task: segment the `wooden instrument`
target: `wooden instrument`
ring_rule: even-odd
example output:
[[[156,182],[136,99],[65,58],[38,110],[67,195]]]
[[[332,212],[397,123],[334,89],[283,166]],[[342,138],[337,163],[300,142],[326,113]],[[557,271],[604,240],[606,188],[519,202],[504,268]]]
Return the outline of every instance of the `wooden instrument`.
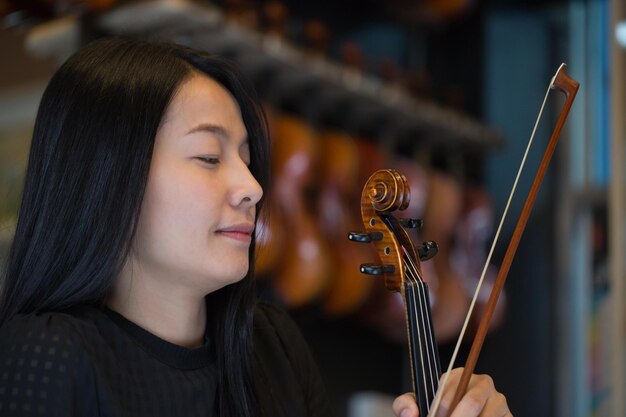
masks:
[[[255,249],[255,278],[266,278],[276,271],[283,257],[287,240],[286,226],[281,222],[284,218],[282,211],[282,205],[277,202],[276,191],[272,188],[265,191],[265,198],[267,202],[263,207],[258,217],[255,232],[256,236]],[[269,125],[274,126],[277,115],[270,108],[266,107],[266,114]],[[273,152],[277,148],[274,145]]]
[[[387,289],[400,293],[404,302],[409,345],[411,370],[413,388],[421,415],[426,415],[437,391],[441,370],[431,316],[428,285],[423,281],[420,261],[431,258],[437,251],[435,242],[426,242],[416,248],[413,244],[405,228],[421,227],[421,220],[413,219],[397,219],[392,212],[407,209],[410,199],[410,190],[406,177],[393,170],[386,169],[377,171],[370,177],[364,187],[361,198],[361,217],[366,231],[362,233],[353,232],[349,234],[349,239],[356,242],[372,242],[377,250],[381,264],[362,264],[360,269],[363,273],[383,276]]]
[[[319,166],[320,186],[318,201],[319,226],[325,238],[334,249],[329,254],[333,273],[324,300],[324,311],[331,316],[344,316],[355,312],[366,301],[372,286],[372,282],[363,278],[358,269],[359,263],[367,253],[368,248],[356,246],[345,240],[345,235],[356,226],[350,213],[354,205],[353,186],[357,183],[359,164],[356,140],[348,134],[337,129],[327,128],[320,131],[319,135],[320,147],[325,150],[325,157],[321,158]]]
[[[319,142],[313,127],[300,118],[286,114],[277,114],[273,119],[272,129],[274,136],[272,153],[274,178],[273,203],[280,212],[280,227],[284,228],[285,244],[282,259],[275,272],[274,281],[275,290],[287,307],[292,308],[301,307],[321,296],[327,287],[329,276],[329,266],[328,250],[318,228],[307,197],[307,191],[314,180],[313,171],[316,160]]]
[[[392,213],[406,208],[410,199],[410,191],[405,177],[393,170],[379,170],[372,175],[366,184],[361,197],[361,216],[366,229],[366,233],[351,233],[348,239],[361,242],[371,242],[376,246],[382,265],[362,264],[360,272],[384,276],[386,287],[390,290],[400,292],[405,304],[413,389],[421,416],[436,415],[449,373],[441,381],[441,389],[438,394],[440,370],[428,298],[428,288],[422,278],[420,261],[432,257],[437,247],[433,242],[426,242],[416,250],[404,228],[422,226],[420,221],[412,219],[402,221],[395,218]],[[470,353],[449,409],[449,414],[453,412],[459,402],[466,392],[505,281],[540,186],[556,146],[558,138],[580,84],[566,74],[562,64],[550,83],[550,89],[557,89],[565,94],[566,100],[532,184],[479,324]],[[525,161],[524,157],[492,247],[473,299],[448,369],[450,371],[469,321],[490,259]],[[531,147],[534,131],[526,151]]]

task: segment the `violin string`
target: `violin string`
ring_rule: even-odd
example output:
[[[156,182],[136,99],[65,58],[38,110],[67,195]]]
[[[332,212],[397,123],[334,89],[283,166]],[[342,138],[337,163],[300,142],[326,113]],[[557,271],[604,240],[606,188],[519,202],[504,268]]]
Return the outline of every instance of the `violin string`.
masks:
[[[403,246],[405,263],[405,274],[409,279],[409,284],[407,287],[410,293],[410,300],[406,301],[411,303],[413,312],[411,316],[413,323],[417,324],[418,323],[416,299],[414,290],[414,286],[418,284],[419,275],[415,276],[415,270],[411,267],[412,263],[406,255],[406,250]],[[413,348],[413,360],[415,364],[417,360],[416,355],[419,351],[419,361],[422,370],[426,370],[423,347],[427,346],[422,343],[421,333],[417,330],[417,343],[418,347],[417,350],[415,340],[411,341]],[[423,393],[427,399],[428,397],[427,384],[425,372],[422,372],[421,378],[422,378]],[[419,375],[415,375],[415,377],[420,377]]]
[[[438,378],[436,362],[435,349],[432,336],[433,334],[427,315],[428,304],[426,301],[426,292],[427,290],[425,285],[420,285],[419,290],[420,296],[422,300],[423,311],[422,314],[422,323],[425,329],[427,329],[426,334],[426,341],[430,354],[428,355],[429,363],[429,370],[431,398],[433,398],[436,393]]]
[[[411,268],[411,273],[417,277],[415,280],[421,291],[420,293],[421,317],[422,327],[427,330],[427,339],[431,340],[426,340],[427,348],[430,346],[431,352],[435,352],[435,348],[432,336],[433,334],[431,321],[428,318],[428,305],[426,297],[426,285],[419,272],[419,270],[405,248],[403,248],[405,257],[407,262]],[[436,364],[436,360],[433,354],[429,354],[430,364],[429,369],[433,370],[432,364]],[[434,366],[436,372],[438,367]],[[437,373],[437,380],[439,377]]]
[[[481,288],[499,236],[517,186],[530,149],[549,94],[550,90],[554,88],[554,82],[556,78],[556,74],[561,70],[561,65],[552,79],[545,95],[530,138],[524,154],[511,191],[497,230],[492,243],[490,250],[473,297],[460,334],[446,372],[439,387],[439,390],[435,398],[431,411],[433,417],[435,416],[440,404],[442,395],[447,384],[449,375],[455,362],[472,313]],[[428,417],[431,417],[430,412]]]
[[[429,357],[430,361],[430,372],[432,392],[431,399],[435,396],[438,386],[439,379],[441,374],[440,365],[438,359],[436,342],[434,338],[434,333],[432,323],[432,319],[430,316],[430,305],[428,301],[428,286],[424,283],[421,287],[422,302],[424,307],[425,326],[428,330],[427,336],[431,354]]]
[[[432,368],[434,350],[431,342],[432,340],[429,336],[432,332],[429,321],[427,319],[427,305],[423,296],[424,290],[424,286],[423,281],[416,284],[417,294],[415,294],[415,288],[414,291],[414,297],[419,300],[419,321],[423,330],[423,337],[424,349],[426,353],[426,362],[427,366],[425,366],[424,370],[427,375],[425,378],[429,383],[425,389],[426,393],[429,394],[429,398],[433,398],[435,393],[435,384],[433,374],[433,366]],[[418,312],[416,309],[416,317]],[[428,408],[431,404],[427,404]]]
[[[432,330],[431,322],[428,318],[428,303],[426,297],[427,288],[423,280],[420,280],[417,287],[418,293],[415,297],[419,297],[420,313],[419,319],[422,326],[424,337],[424,350],[426,351],[427,365],[424,369],[425,374],[428,375],[428,389],[424,389],[428,393],[428,398],[434,398],[437,388],[437,383],[439,380],[439,367],[437,363],[437,359]],[[426,405],[430,409],[430,400]]]
[[[424,283],[415,264],[405,248],[403,247],[405,262],[408,266],[406,269],[407,274],[414,282],[414,286],[417,286],[418,295],[413,288],[413,294],[414,300],[419,298],[419,319],[424,330],[424,347],[426,351],[427,360],[428,364],[427,369],[423,366],[424,371],[428,374],[429,385],[425,383],[425,392],[428,398],[433,398],[436,392],[436,384],[439,378],[436,360],[434,343],[432,335],[431,321],[428,318],[428,305],[425,294],[426,288]],[[418,311],[415,307],[415,315],[417,316]],[[426,407],[430,407],[429,401]],[[437,374],[433,376],[433,371]]]

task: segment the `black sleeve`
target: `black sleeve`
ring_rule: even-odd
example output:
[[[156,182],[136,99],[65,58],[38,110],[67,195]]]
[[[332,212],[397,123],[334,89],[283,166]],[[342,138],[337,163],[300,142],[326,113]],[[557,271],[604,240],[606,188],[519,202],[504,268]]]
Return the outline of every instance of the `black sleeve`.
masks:
[[[4,325],[0,331],[0,417],[25,416],[51,417],[56,416],[97,416],[97,399],[92,369],[80,344],[80,340],[70,323],[53,314],[17,316]]]
[[[275,306],[265,303],[259,303],[255,316],[255,353],[257,365],[261,378],[257,383],[261,402],[271,399],[274,403],[274,415],[284,415],[292,417],[327,417],[332,415],[328,396],[319,371],[306,342],[296,325],[284,311]],[[276,407],[282,410],[276,412]]]

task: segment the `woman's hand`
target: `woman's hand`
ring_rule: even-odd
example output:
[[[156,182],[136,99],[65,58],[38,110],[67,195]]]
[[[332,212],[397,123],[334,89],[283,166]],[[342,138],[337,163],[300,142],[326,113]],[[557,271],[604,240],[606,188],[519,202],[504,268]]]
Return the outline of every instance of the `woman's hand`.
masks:
[[[450,416],[451,417],[512,417],[504,395],[496,391],[493,381],[488,375],[472,375],[468,386],[468,390]],[[462,373],[463,368],[458,368],[451,371],[446,388],[437,413],[437,417],[444,417],[448,416],[450,406],[457,386]],[[397,417],[419,417],[418,409],[413,393],[406,393],[396,398],[393,404],[393,411]]]

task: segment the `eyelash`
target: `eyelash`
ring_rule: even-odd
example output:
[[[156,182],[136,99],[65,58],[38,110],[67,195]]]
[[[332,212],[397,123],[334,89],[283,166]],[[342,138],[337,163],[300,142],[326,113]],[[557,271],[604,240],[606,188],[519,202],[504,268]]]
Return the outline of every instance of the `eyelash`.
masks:
[[[195,158],[206,164],[211,165],[215,165],[219,164],[220,160],[218,157],[214,157],[213,156],[209,157],[197,157]]]
[[[196,159],[208,165],[216,165],[220,163],[220,158],[218,157],[196,157]],[[246,162],[246,165],[249,169],[251,165],[251,161],[250,163]]]

